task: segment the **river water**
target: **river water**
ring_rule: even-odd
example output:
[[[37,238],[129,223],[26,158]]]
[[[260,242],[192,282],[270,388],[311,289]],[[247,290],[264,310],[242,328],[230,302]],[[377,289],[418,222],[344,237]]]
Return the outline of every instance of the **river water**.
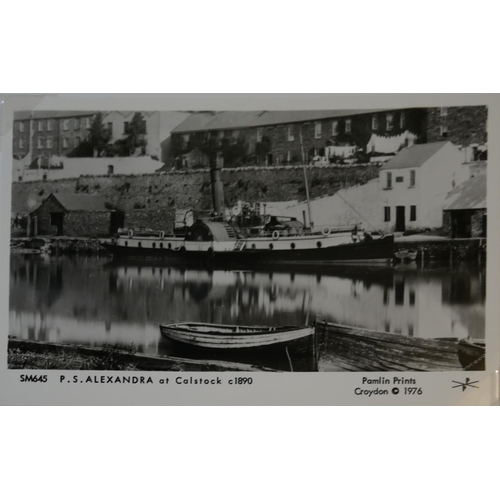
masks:
[[[484,339],[486,270],[466,264],[455,265],[453,269],[438,266],[422,269],[415,263],[401,266],[340,268],[311,273],[291,268],[268,271],[241,271],[186,269],[162,266],[157,263],[120,264],[103,257],[60,257],[12,255],[10,269],[10,335],[23,339],[92,345],[134,345],[139,352],[158,354],[183,355],[176,346],[161,337],[158,326],[162,322],[191,321],[227,324],[295,325],[312,323],[317,316],[329,321],[412,337],[431,338],[465,338]],[[273,353],[270,358],[245,359],[244,361],[280,369],[308,369],[307,355],[292,359]],[[336,369],[322,363],[323,370]]]

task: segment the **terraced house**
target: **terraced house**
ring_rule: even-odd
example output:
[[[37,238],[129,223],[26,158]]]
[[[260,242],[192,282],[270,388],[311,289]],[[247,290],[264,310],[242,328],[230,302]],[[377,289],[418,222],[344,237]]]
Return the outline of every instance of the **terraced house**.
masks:
[[[254,165],[273,166],[316,163],[335,164],[345,164],[387,161],[404,148],[416,144],[447,140],[464,149],[464,161],[482,160],[486,154],[486,106],[453,108],[419,108],[364,110],[309,111],[211,112],[193,113],[171,132],[176,167],[206,167],[222,159],[225,166]]]
[[[46,112],[16,112],[14,122],[13,145],[13,159],[21,160],[25,159],[24,165],[40,159],[45,165],[50,157],[65,157],[71,154],[88,138],[92,124],[97,112],[93,111],[77,112],[72,111],[68,112],[50,111]],[[144,125],[147,144],[139,154],[160,158],[160,112],[143,112],[141,115]],[[130,111],[102,112],[104,126],[110,132],[111,142],[121,139],[127,134],[128,126],[132,119],[135,112]]]

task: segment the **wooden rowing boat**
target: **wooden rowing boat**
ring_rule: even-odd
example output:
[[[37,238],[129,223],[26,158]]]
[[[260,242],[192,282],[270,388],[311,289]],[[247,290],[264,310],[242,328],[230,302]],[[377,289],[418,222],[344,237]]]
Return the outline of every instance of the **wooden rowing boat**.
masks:
[[[163,337],[173,341],[201,348],[222,349],[244,349],[284,345],[309,336],[314,333],[314,328],[306,326],[286,326],[282,327],[254,326],[220,325],[201,323],[176,323],[172,324],[160,324],[160,331]]]
[[[484,341],[476,341],[472,342],[463,339],[458,342],[458,356],[461,366],[467,371],[485,371],[485,346]]]

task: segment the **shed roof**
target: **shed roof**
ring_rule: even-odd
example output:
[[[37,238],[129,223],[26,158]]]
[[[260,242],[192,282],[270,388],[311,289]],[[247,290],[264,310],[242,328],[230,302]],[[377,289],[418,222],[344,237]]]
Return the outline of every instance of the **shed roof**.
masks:
[[[431,143],[414,145],[404,149],[388,161],[385,165],[381,167],[381,170],[390,170],[412,168],[419,168],[425,163],[449,142],[437,142],[435,143]]]
[[[106,211],[105,200],[102,198],[94,195],[82,194],[54,193],[51,195],[68,211]]]
[[[487,185],[487,174],[481,174],[462,183],[450,192],[445,200],[443,210],[455,210],[478,209],[483,209],[487,207],[486,199]]]

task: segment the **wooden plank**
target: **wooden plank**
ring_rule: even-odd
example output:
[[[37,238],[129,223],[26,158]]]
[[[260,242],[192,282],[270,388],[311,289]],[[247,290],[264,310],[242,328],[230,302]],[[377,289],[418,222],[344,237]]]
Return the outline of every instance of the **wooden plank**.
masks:
[[[324,354],[325,361],[330,360],[337,366],[341,366],[348,371],[435,371],[462,370],[458,357],[457,341],[451,341],[405,337],[401,335],[320,321],[316,323],[317,334],[323,334],[324,349],[328,354]]]

